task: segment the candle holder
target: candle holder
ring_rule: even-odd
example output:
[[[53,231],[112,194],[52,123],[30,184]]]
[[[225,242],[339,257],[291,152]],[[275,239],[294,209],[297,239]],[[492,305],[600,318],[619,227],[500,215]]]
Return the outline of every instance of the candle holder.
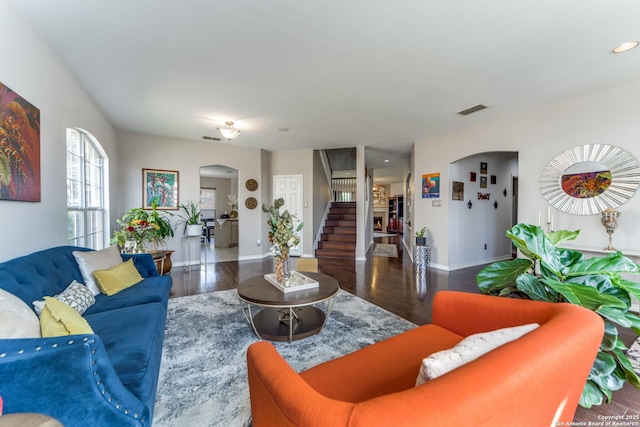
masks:
[[[609,243],[605,250],[608,251],[617,251],[612,245],[612,236],[618,225],[618,219],[621,215],[621,213],[611,208],[609,208],[601,212],[601,223],[606,229],[608,236]]]

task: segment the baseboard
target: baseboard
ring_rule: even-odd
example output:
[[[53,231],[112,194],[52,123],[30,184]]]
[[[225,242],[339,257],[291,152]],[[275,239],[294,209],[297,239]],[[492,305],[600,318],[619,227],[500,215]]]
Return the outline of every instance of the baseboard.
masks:
[[[512,255],[504,255],[502,256],[496,257],[489,259],[476,260],[470,262],[453,265],[448,266],[448,271],[453,271],[461,269],[468,268],[500,261],[504,261],[512,259]]]

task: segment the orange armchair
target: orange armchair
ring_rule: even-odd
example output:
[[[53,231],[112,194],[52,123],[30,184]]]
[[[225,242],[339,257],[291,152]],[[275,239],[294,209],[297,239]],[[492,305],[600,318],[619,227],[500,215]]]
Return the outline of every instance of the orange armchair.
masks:
[[[557,304],[448,291],[441,291],[434,298],[432,324],[421,326],[339,358],[321,364],[301,373],[296,373],[268,342],[261,341],[250,346],[247,353],[248,373],[253,423],[254,427],[313,426],[489,426],[516,425],[549,426],[556,422],[572,421],[583,388],[603,336],[604,326],[600,317],[587,309],[564,303]],[[540,327],[516,340],[506,344],[442,376],[415,388],[415,383],[423,358],[434,352],[450,348],[470,334],[537,322]]]

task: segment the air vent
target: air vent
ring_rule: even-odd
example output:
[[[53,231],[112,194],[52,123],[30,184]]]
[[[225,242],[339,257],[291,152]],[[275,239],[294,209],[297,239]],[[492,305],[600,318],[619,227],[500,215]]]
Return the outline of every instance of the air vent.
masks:
[[[216,137],[208,136],[203,136],[202,138],[206,140],[219,141],[221,141],[221,139]]]
[[[488,106],[484,104],[478,104],[462,110],[461,110],[456,113],[457,114],[465,116],[482,110],[488,108]]]

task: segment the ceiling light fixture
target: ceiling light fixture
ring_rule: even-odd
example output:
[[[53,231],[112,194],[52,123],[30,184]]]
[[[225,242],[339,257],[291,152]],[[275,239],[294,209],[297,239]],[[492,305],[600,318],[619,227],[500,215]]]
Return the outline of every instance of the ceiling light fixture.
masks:
[[[640,42],[636,41],[632,41],[621,44],[612,50],[612,53],[622,53],[630,50],[636,47],[640,44]]]
[[[235,128],[234,127],[234,122],[230,121],[225,121],[226,127],[222,128],[217,128],[225,139],[230,140],[232,140],[237,137],[240,132],[241,131]]]

